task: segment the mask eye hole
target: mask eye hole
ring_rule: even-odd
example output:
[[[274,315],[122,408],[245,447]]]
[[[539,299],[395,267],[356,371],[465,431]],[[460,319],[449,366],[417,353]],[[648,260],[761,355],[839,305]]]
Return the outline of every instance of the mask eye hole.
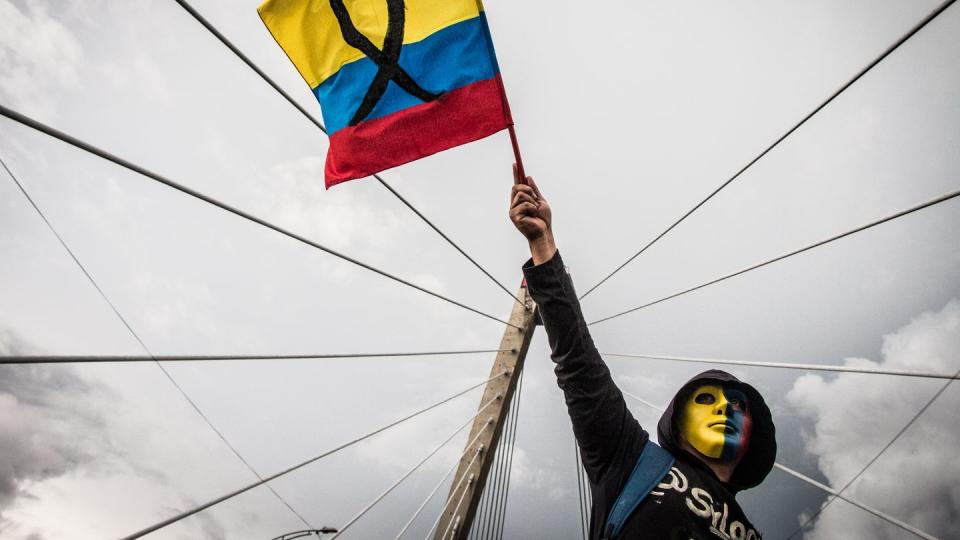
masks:
[[[695,403],[703,405],[709,405],[715,403],[716,399],[713,394],[704,392],[696,395],[694,399]]]
[[[746,413],[747,409],[747,402],[746,397],[738,392],[731,392],[731,395],[728,396],[728,402],[730,406],[734,410]]]

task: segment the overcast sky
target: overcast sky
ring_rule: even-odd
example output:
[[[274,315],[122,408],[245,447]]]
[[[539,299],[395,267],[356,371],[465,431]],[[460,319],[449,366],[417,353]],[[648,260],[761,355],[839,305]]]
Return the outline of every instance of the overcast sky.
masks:
[[[656,3],[617,0],[592,9],[582,2],[489,0],[485,3],[527,166],[554,207],[557,242],[580,290],[584,292],[767,146],[934,8],[937,2],[890,0]],[[0,0],[0,102],[176,180],[411,281],[493,314],[507,318],[512,301],[376,182],[366,179],[323,190],[326,138],[171,0]],[[304,246],[3,119],[0,123],[0,155],[153,354],[331,353],[496,348],[503,326]],[[583,301],[588,320],[616,313],[960,188],[960,7],[953,6],[672,233]],[[952,201],[681,298],[591,328],[601,351],[951,371],[960,368],[960,202]],[[41,540],[103,538],[125,535],[254,479],[153,364],[29,367],[0,368],[0,538]],[[175,364],[166,369],[261,475],[281,470],[486,378],[493,355],[447,357]],[[0,354],[140,354],[144,353],[55,239],[6,173],[0,170]],[[742,368],[731,370],[767,395],[778,425],[779,461],[832,486],[843,486],[943,384],[939,381]],[[506,218],[512,156],[507,135],[502,134],[387,172],[386,179],[509,288],[518,287],[527,246]],[[579,538],[573,439],[540,328],[529,351],[505,537]],[[340,526],[473,414],[480,398],[477,391],[396,429],[276,481],[275,489],[315,526]],[[847,494],[939,537],[955,536],[960,523],[957,411],[960,391],[952,386]],[[270,538],[304,526],[266,490],[259,488],[150,536],[157,538]],[[255,1],[195,0],[194,5],[307,108],[319,112],[312,95],[258,20]],[[821,493],[777,471],[739,500],[766,538],[784,538],[825,501]],[[395,535],[464,447],[462,434],[346,535],[354,539]],[[664,405],[686,378],[708,366],[608,358],[623,389]],[[905,533],[840,501],[826,510],[805,538],[903,538]],[[443,503],[438,496],[409,534],[422,537]],[[643,426],[652,429],[659,414],[630,403]]]

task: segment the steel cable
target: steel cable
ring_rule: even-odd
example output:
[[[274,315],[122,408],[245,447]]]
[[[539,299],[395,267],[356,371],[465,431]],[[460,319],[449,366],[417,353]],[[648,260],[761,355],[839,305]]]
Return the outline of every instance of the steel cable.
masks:
[[[504,423],[498,443],[498,465],[490,502],[489,515],[484,538],[496,538],[496,533],[499,516],[501,500],[506,489],[506,480],[508,457],[508,450],[513,409],[516,403],[515,396],[511,402],[510,407],[504,420]]]
[[[584,509],[583,491],[582,487],[581,460],[578,444],[574,437],[575,462],[577,481],[578,507],[578,516],[582,539],[587,540],[587,532],[583,521]]]
[[[511,398],[510,407],[504,421],[504,426],[497,447],[491,471],[488,475],[481,499],[481,510],[474,516],[469,537],[474,538],[500,538],[498,531],[501,515],[505,506],[505,494],[509,486],[510,463],[512,443],[511,433],[515,433],[516,421],[519,405],[520,393],[522,389],[523,373],[521,366],[516,389]]]
[[[181,7],[254,72],[323,133],[329,135],[324,125],[298,103],[277,83],[261,69],[210,22],[204,17],[185,0],[175,0]],[[385,188],[471,263],[502,290],[521,305],[525,305],[515,294],[511,292],[499,281],[432,222],[378,174],[371,175]]]
[[[497,394],[480,407],[477,412],[466,422],[460,426],[441,443],[437,446],[403,475],[393,484],[379,495],[345,524],[340,527],[337,533],[329,540],[333,540],[341,535],[382,500],[405,480],[416,471],[464,429],[472,424],[477,417],[488,407],[501,398],[501,394]],[[477,435],[474,440],[482,434],[492,422],[492,418],[479,430]]]
[[[896,518],[858,501],[848,498],[832,488],[814,480],[776,461],[774,467],[828,494],[841,499],[899,528],[926,540],[937,540],[936,538]],[[663,412],[664,408],[653,404],[628,392],[621,390],[623,394],[634,399],[651,408]],[[931,401],[915,416],[911,423],[928,407]],[[933,397],[934,401],[946,386],[946,385]],[[897,436],[906,430],[906,426]],[[887,447],[894,442],[892,440]]]
[[[503,530],[505,526],[505,516],[509,495],[509,491],[512,474],[512,469],[513,457],[516,446],[516,438],[519,416],[520,401],[524,377],[524,372],[521,370],[516,391],[514,397],[516,404],[514,411],[512,433],[509,446],[509,451],[506,468],[506,484],[504,490],[503,500],[501,506],[499,526],[496,537],[498,540],[503,538]]]
[[[628,310],[593,321],[588,326],[611,320],[684,295],[760,268],[805,252],[843,238],[921,210],[950,200],[960,195],[960,190],[945,194],[889,216],[876,220],[847,231],[768,260],[745,268],[659,299]]]
[[[447,508],[452,501],[452,495],[456,493],[467,479],[466,472],[471,468],[485,448],[482,444],[475,452],[464,471],[464,475],[456,482],[439,514],[425,536],[425,540],[429,540],[429,538],[439,524]],[[461,502],[466,492],[465,488],[460,497]],[[472,473],[469,478],[468,485],[473,481]]]
[[[434,487],[423,502],[414,513],[397,535],[395,540],[399,540],[423,510],[443,484],[448,477],[456,470],[460,462],[485,431],[487,426],[486,424],[468,443],[463,451],[447,472]]]
[[[286,360],[366,358],[399,357],[440,356],[511,352],[511,349],[495,349],[493,350],[472,350],[408,352],[362,353],[280,355],[269,354],[259,355],[156,355],[148,357],[125,355],[91,355],[87,356],[67,355],[24,355],[0,356],[0,365],[9,364],[45,364],[68,363],[116,363],[160,361],[167,362],[214,361]]]
[[[154,362],[163,374],[191,407],[243,465],[258,479],[262,479],[260,475],[255,469],[217,427],[162,364],[160,359],[152,353],[145,343],[99,285],[49,220],[18,179],[9,168],[4,160],[0,157],[0,164],[55,237],[60,244],[109,308],[133,338],[149,356],[143,360]],[[312,529],[316,528],[296,510],[276,491],[272,487],[268,486],[271,493],[306,526]],[[3,360],[0,364],[10,364]]]
[[[832,502],[838,498],[878,460],[926,411],[947,389],[954,380],[947,380],[938,390],[910,420],[899,430],[895,436],[879,450],[849,481],[845,483],[833,498],[830,498],[819,508],[803,523],[794,531],[789,535],[787,540],[789,540],[809,526]],[[960,375],[960,369],[954,373],[954,379]]]
[[[948,373],[924,371],[891,369],[859,368],[854,366],[788,363],[760,362],[706,358],[702,358],[656,355],[617,353],[606,353],[600,353],[605,356],[672,361],[677,362],[710,364],[804,370],[880,375],[955,380],[960,379],[958,373]]]
[[[468,479],[467,485],[461,493],[457,503],[454,508],[453,513],[454,519],[448,523],[440,540],[446,540],[448,534],[452,529],[455,536],[461,522],[461,517],[459,513],[460,508],[471,486],[475,480],[475,474],[471,473]]]
[[[92,145],[0,104],[0,115],[89,153],[111,162],[218,208],[343,260],[419,291],[487,318],[518,329],[518,326],[483,312],[360,261],[258,217],[190,188]]]
[[[493,506],[494,494],[499,488],[502,471],[504,438],[500,437],[491,467],[482,497],[479,510],[474,520],[475,525],[471,531],[473,537],[478,538],[487,538],[486,534],[488,530],[491,517],[493,513]]]
[[[501,376],[507,375],[506,371],[474,385],[453,395],[401,418],[364,435],[342,444],[321,454],[266,477],[259,481],[248,485],[223,495],[143,529],[125,537],[124,540],[135,539],[156,531],[246,492],[313,463],[374,436],[382,432],[416,417],[457,398]]]
[[[672,230],[740,176],[798,129],[872,69],[956,1],[948,0],[941,4],[885,50],[877,57],[796,124],[767,147],[759,154],[707,196],[684,214],[667,228],[603,279],[580,296],[581,300],[604,283],[665,236]]]
[[[586,499],[585,481],[581,455],[578,444],[575,439],[574,441],[578,492],[580,526],[583,539],[587,540],[589,532],[588,517],[589,506]]]

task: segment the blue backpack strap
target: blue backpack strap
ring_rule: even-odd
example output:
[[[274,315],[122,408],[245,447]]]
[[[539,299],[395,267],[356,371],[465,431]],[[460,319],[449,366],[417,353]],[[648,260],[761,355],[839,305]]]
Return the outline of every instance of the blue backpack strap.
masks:
[[[614,539],[619,536],[627,520],[642,501],[667,474],[675,462],[675,458],[670,453],[651,441],[648,441],[637,460],[632,472],[612,507],[602,530],[602,539]]]

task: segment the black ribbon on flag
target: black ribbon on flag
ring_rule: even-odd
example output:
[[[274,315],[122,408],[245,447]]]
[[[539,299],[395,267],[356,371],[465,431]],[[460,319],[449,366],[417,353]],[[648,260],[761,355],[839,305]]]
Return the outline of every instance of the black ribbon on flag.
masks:
[[[424,90],[398,63],[404,39],[405,21],[405,0],[386,0],[388,11],[388,23],[382,50],[378,49],[369,39],[356,28],[342,0],[330,0],[331,7],[338,21],[344,41],[349,45],[357,49],[377,64],[378,70],[363,99],[361,104],[348,124],[354,126],[366,119],[383,96],[391,80],[408,93],[426,102],[434,101],[443,94]]]

